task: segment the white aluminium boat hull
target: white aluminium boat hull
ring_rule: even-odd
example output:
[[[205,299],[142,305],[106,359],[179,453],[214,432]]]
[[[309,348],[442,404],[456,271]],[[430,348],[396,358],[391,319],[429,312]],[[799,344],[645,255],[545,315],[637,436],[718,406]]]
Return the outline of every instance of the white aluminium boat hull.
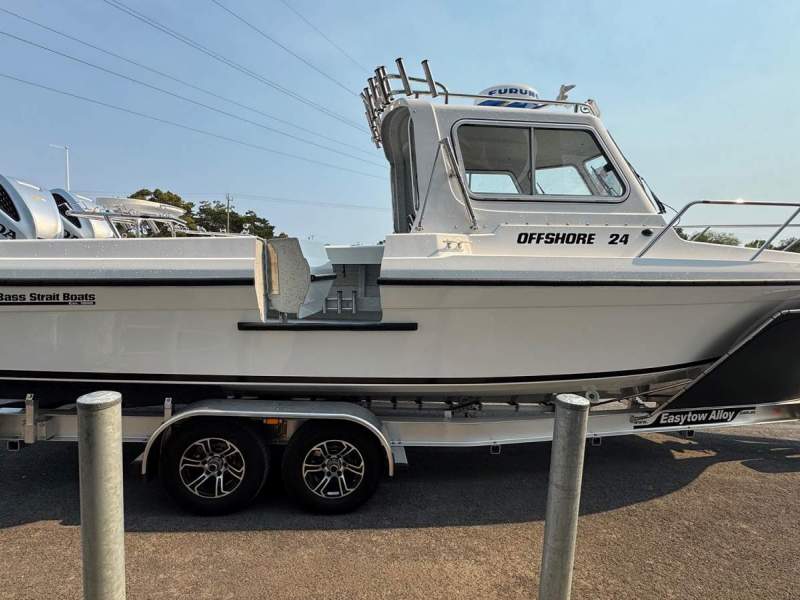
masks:
[[[44,292],[94,296],[93,304],[0,305],[0,388],[5,398],[36,391],[43,403],[61,404],[90,389],[121,389],[127,404],[159,403],[167,396],[217,396],[232,393],[261,396],[442,395],[504,396],[587,390],[614,392],[635,385],[686,378],[726,351],[749,327],[792,301],[800,289],[790,284],[620,286],[616,285],[383,285],[383,321],[370,329],[348,329],[332,323],[307,323],[303,331],[273,323],[265,330],[240,330],[239,323],[258,323],[258,300],[254,285],[184,282],[167,284],[131,281],[124,284],[43,287],[39,286],[1,287],[0,293],[10,296]]]

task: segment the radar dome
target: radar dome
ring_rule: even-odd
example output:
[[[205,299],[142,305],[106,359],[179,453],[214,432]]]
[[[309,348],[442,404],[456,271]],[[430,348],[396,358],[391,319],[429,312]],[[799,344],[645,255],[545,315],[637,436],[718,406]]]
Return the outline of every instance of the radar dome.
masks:
[[[495,96],[503,98],[493,99],[482,98],[476,99],[475,104],[483,106],[498,106],[516,108],[538,108],[544,105],[532,101],[540,98],[538,92],[535,88],[525,84],[500,84],[485,89],[478,95],[485,96]]]

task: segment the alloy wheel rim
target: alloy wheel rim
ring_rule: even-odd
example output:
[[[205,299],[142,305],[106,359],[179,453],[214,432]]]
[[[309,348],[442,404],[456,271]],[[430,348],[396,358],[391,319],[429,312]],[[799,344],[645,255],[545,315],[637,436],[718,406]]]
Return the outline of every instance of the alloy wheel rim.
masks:
[[[303,480],[308,489],[316,495],[326,499],[346,497],[355,492],[363,480],[365,469],[364,458],[358,449],[352,444],[343,440],[327,440],[319,443],[310,449],[303,460],[302,471]]]
[[[183,453],[179,462],[179,475],[184,486],[193,494],[202,498],[218,499],[227,496],[235,491],[244,479],[245,471],[245,459],[239,448],[228,440],[221,438],[210,437],[197,440],[187,447]]]

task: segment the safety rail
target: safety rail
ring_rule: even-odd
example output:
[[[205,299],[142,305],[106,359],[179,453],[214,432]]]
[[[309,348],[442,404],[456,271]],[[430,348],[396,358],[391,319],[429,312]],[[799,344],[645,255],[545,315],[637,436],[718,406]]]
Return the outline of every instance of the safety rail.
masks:
[[[434,98],[442,96],[445,104],[449,104],[451,98],[519,101],[519,98],[504,96],[493,96],[450,92],[444,84],[433,79],[427,59],[421,62],[424,78],[408,76],[402,58],[396,58],[397,73],[389,73],[384,65],[375,68],[375,76],[367,79],[367,86],[362,91],[360,95],[364,104],[366,117],[373,141],[379,148],[381,144],[380,119],[382,114],[398,96],[414,97],[427,96]],[[582,102],[572,102],[567,100],[567,94],[574,86],[562,85],[557,100],[538,99],[534,102],[543,106],[559,106],[572,108],[576,112],[598,116],[599,112],[593,100]],[[401,81],[402,85],[401,89],[392,89],[391,80]],[[413,83],[425,84],[425,88],[421,89],[413,87]]]
[[[66,212],[66,216],[98,220],[103,220],[111,227],[115,237],[120,238],[124,237],[115,226],[117,223],[134,227],[137,237],[142,237],[143,231],[142,224],[151,223],[166,225],[173,238],[178,233],[189,236],[212,237],[241,237],[249,234],[242,233],[214,232],[210,231],[189,229],[187,222],[180,218],[163,215],[133,214],[129,213],[106,211],[78,211],[70,210]]]
[[[762,245],[755,249],[748,261],[755,261],[764,250],[771,250],[787,252],[798,243],[800,243],[800,239],[793,241],[784,248],[775,248],[771,247],[772,242],[787,228],[800,226],[792,223],[800,213],[800,203],[770,202],[765,202],[741,200],[700,200],[686,204],[673,218],[638,254],[637,258],[643,258],[667,232],[673,229],[688,210],[697,205],[760,206],[783,207],[795,209],[783,223],[775,224],[706,225],[708,224],[683,226],[683,228],[705,228],[699,233],[689,238],[690,241],[698,238],[704,233],[713,227],[724,227],[729,228],[733,227],[754,229],[758,228],[777,227],[772,234]]]
[[[134,214],[109,211],[79,211],[69,210],[65,215],[69,217],[73,217],[105,221],[111,229],[115,237],[119,238],[123,237],[115,225],[116,223],[134,226],[137,237],[141,237],[143,232],[142,225],[149,222],[154,223],[159,223],[168,227],[174,237],[176,230],[183,232],[188,231],[188,226],[184,220],[174,217],[161,215]]]

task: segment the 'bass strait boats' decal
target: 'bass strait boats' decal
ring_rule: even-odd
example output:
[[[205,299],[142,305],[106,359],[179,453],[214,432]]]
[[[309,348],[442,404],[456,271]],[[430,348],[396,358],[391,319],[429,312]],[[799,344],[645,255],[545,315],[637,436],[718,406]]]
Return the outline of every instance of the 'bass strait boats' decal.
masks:
[[[671,427],[679,427],[702,426],[731,423],[740,415],[755,415],[755,407],[743,407],[665,411],[653,417],[649,416],[634,422],[634,429],[653,429]]]
[[[61,306],[66,305],[96,305],[96,294],[92,293],[52,292],[30,292],[28,293],[0,293],[0,306],[28,306],[57,305]]]

